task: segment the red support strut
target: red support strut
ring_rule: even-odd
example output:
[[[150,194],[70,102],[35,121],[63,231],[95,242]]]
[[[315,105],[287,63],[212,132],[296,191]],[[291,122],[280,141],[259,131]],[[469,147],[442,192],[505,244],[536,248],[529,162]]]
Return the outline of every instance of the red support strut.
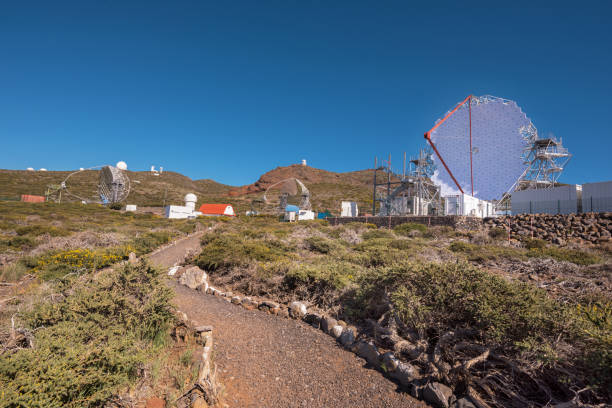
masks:
[[[424,134],[425,139],[427,140],[451,177],[462,194],[464,193],[463,189],[459,184],[451,171],[448,167],[435,145],[431,139],[431,133],[436,129],[443,123],[451,116],[463,105],[469,100],[470,102],[470,154],[470,167],[472,167],[471,150],[471,101],[472,95],[470,95],[461,102],[439,122],[430,130]],[[473,194],[473,174],[472,176],[472,196]]]

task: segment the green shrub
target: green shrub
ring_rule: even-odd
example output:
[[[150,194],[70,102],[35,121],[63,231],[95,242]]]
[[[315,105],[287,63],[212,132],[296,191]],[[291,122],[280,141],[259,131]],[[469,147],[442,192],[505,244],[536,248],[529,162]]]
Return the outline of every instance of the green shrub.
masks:
[[[357,266],[350,263],[339,261],[326,260],[326,261],[309,264],[307,263],[296,263],[286,274],[285,281],[291,289],[299,284],[315,285],[326,288],[335,289],[342,289],[347,286],[359,276],[361,269]],[[316,288],[309,288],[312,290]]]
[[[9,239],[5,241],[5,245],[12,248],[19,250],[24,250],[34,248],[36,245],[36,240],[30,237],[18,236]]]
[[[602,262],[601,258],[595,254],[584,251],[573,249],[561,248],[552,246],[554,247],[538,248],[529,250],[527,255],[531,257],[540,257],[544,258],[549,257],[561,261],[565,261],[580,265],[590,265]]]
[[[523,241],[523,245],[528,249],[541,249],[546,247],[547,246],[547,242],[543,240],[535,238],[525,238]]]
[[[463,327],[476,328],[491,341],[511,344],[529,337],[545,337],[557,335],[564,329],[563,324],[568,313],[566,309],[549,298],[545,292],[527,284],[506,281],[502,278],[465,263],[436,264],[405,263],[378,269],[362,276],[360,298],[362,303],[360,307],[364,316],[375,311],[376,303],[380,298],[380,292],[385,288],[391,295],[391,299],[403,320],[410,327],[423,331],[427,328],[436,328],[440,331]]]
[[[577,316],[580,320],[582,329],[587,341],[588,347],[584,357],[589,376],[595,384],[605,390],[607,386],[607,393],[612,397],[612,301],[598,302],[577,306]]]
[[[507,238],[508,234],[507,230],[503,228],[498,227],[494,227],[494,228],[489,229],[488,234],[492,239],[503,239]]]
[[[369,240],[383,238],[394,238],[394,234],[390,231],[386,229],[374,229],[367,231],[362,234],[362,238],[365,240]]]
[[[311,251],[320,252],[318,253],[326,254],[330,252],[334,247],[333,243],[328,239],[323,237],[317,236],[312,236],[305,240],[309,247]]]
[[[428,231],[427,226],[417,223],[405,223],[397,226],[393,228],[395,233],[404,236],[411,236],[416,232],[424,235]]]
[[[481,245],[472,243],[468,243],[464,241],[454,241],[449,246],[449,250],[458,253],[463,253],[469,261],[482,262],[504,258],[511,259],[526,259],[526,251],[519,248],[491,245]]]
[[[137,255],[141,255],[150,252],[154,249],[158,247],[171,241],[175,234],[169,231],[157,231],[153,232],[149,232],[141,235],[133,239],[130,244],[131,247]]]
[[[61,236],[66,236],[70,235],[70,231],[52,226],[35,224],[36,225],[31,225],[20,227],[15,230],[17,234],[21,236],[26,235],[41,236],[39,235],[48,234],[54,237]]]
[[[164,284],[160,273],[146,265],[128,266],[100,277],[100,281],[90,280],[84,281],[71,280],[65,283],[66,297],[56,302],[39,303],[23,315],[23,321],[34,334],[35,347],[3,354],[0,360],[0,387],[2,391],[2,405],[9,407],[93,407],[102,406],[106,400],[136,379],[146,360],[154,354],[157,347],[164,343],[173,320],[173,313],[171,305],[171,292]]]
[[[287,249],[278,242],[267,242],[259,240],[255,241],[245,239],[235,234],[226,234],[215,236],[212,234],[206,234],[202,239],[203,248],[200,254],[196,260],[197,265],[206,270],[213,271],[223,268],[229,268],[241,265],[246,265],[253,261],[264,262],[268,262],[278,260],[282,258]]]

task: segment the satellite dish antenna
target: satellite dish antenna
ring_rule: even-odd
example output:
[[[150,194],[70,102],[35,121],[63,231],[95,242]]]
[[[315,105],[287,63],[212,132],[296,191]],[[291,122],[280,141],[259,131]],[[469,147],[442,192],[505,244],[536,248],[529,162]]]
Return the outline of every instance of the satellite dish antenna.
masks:
[[[524,153],[529,144],[529,137],[537,134],[537,130],[528,117],[514,101],[488,95],[482,96],[470,95],[442,118],[424,135],[435,151],[434,160],[437,168],[431,179],[442,187],[442,195],[465,193],[486,200],[499,200],[516,186],[519,179],[525,174],[526,168]]]
[[[129,180],[122,170],[113,166],[106,166],[101,169],[99,178],[98,191],[101,200],[103,204],[110,203],[108,204],[118,203],[126,199],[129,192],[130,185]]]
[[[70,174],[64,179],[58,187],[63,192],[77,199],[82,202],[108,204],[118,203],[124,201],[130,193],[130,181],[125,172],[119,167],[107,165],[81,169]],[[97,190],[92,189],[92,191],[97,191],[97,195],[89,198],[81,196],[71,190],[71,184],[69,180],[80,173],[99,169]],[[124,164],[127,169],[125,162],[118,162]]]

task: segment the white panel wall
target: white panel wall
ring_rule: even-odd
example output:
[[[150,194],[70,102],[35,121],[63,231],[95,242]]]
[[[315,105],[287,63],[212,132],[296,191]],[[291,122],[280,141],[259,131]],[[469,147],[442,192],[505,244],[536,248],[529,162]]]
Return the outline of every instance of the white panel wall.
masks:
[[[612,211],[612,181],[607,181],[605,182],[589,183],[583,184],[582,195],[582,212],[608,212]]]
[[[551,188],[541,189],[532,189],[513,192],[511,198],[511,209],[513,214],[531,213],[566,214],[578,212],[578,202],[581,192],[581,185],[569,185]]]
[[[166,218],[177,219],[185,219],[194,216],[193,212],[189,207],[181,206],[170,205],[165,207],[165,214]]]

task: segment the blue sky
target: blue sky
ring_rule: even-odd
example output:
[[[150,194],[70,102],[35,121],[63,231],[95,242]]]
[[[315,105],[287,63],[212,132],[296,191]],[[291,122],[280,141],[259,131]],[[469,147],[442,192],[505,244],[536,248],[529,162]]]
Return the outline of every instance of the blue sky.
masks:
[[[210,178],[232,185],[249,184],[270,168],[296,163],[305,157],[313,167],[342,172],[373,167],[373,157],[392,154],[392,162],[399,167],[402,152],[414,153],[424,144],[423,135],[446,111],[469,94],[490,94],[516,100],[540,131],[561,137],[574,156],[560,181],[575,183],[612,179],[612,136],[609,125],[612,114],[612,2],[438,2],[398,2],[262,1],[205,2],[201,1],[57,1],[4,3],[0,10],[0,168],[45,167],[54,171],[126,161],[131,170],[144,170],[154,164],[196,178]]]

